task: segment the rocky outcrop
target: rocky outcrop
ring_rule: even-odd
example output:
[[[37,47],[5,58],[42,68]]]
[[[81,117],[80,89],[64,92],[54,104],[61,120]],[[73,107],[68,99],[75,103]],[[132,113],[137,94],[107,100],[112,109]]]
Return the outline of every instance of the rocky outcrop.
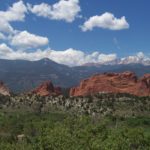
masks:
[[[61,88],[59,87],[54,87],[51,81],[47,81],[43,83],[38,87],[31,92],[32,94],[36,94],[42,96],[50,96],[55,95],[53,96],[57,95],[55,96],[61,95]]]
[[[10,96],[10,91],[8,87],[1,81],[0,82],[0,94],[7,96],[7,95]]]
[[[144,77],[138,79],[138,77],[132,72],[127,71],[129,72],[117,73],[109,73],[99,74],[95,75],[88,79],[81,81],[79,86],[77,87],[71,88],[70,92],[70,96],[84,96],[93,94],[98,93],[128,93],[133,94],[139,96],[150,96],[150,74],[147,74],[143,76]]]

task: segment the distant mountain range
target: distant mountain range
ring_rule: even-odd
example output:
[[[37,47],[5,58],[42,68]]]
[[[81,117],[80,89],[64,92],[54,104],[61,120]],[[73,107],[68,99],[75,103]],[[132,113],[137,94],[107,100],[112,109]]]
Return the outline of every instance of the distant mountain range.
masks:
[[[48,59],[44,59],[37,61],[16,60],[2,60],[1,58],[0,63],[0,80],[7,84],[7,85],[12,91],[17,92],[27,91],[32,89],[39,85],[42,82],[48,80],[52,80],[52,81],[56,86],[60,86],[64,88],[70,88],[70,87],[78,85],[81,80],[87,78],[92,75],[94,74],[108,72],[119,72],[130,71],[134,72],[139,76],[141,76],[147,73],[150,73],[150,67],[149,65],[145,66],[141,64],[130,64],[110,65],[88,65],[75,67],[71,67],[60,64]]]

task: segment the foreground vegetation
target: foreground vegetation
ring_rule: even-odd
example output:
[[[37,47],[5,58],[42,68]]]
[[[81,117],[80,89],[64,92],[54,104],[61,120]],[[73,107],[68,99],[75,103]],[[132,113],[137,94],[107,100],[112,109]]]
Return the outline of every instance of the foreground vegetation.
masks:
[[[36,113],[21,113],[17,112],[11,113],[0,111],[0,149],[3,150],[150,150],[150,117],[132,117],[128,118],[107,116],[104,117],[99,120],[95,120],[95,119],[85,115],[79,116],[74,116],[66,113],[58,112],[38,114]]]
[[[63,96],[55,97],[42,97],[35,95],[16,95],[9,97],[0,95],[0,150],[150,150],[150,97],[138,97],[127,94],[114,94],[100,93],[95,95],[84,97],[67,97]]]

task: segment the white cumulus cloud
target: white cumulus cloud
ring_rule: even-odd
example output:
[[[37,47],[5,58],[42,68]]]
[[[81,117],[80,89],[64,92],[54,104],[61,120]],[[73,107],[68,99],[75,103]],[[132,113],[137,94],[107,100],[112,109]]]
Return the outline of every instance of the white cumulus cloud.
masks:
[[[0,44],[0,58],[7,59],[15,60],[16,59],[20,59],[33,61],[38,60],[45,58],[48,58],[58,63],[63,64],[70,66],[77,66],[85,64],[90,62],[91,63],[107,63],[116,59],[117,58],[116,54],[103,54],[98,52],[94,52],[90,54],[86,54],[82,51],[73,49],[72,48],[62,51],[50,50],[52,49],[40,50],[40,49],[33,52],[29,52],[18,50],[15,51],[13,50],[5,44]]]
[[[97,52],[89,53],[91,54],[86,54],[85,52],[78,50],[76,50],[71,48],[63,51],[60,51],[50,50],[50,52],[48,56],[48,58],[52,60],[61,64],[63,64],[71,66],[79,66],[90,62],[93,63],[102,62],[100,63],[105,63],[113,60],[116,59],[116,55],[114,54],[108,54],[108,55]]]
[[[4,34],[0,32],[0,40],[5,40],[6,38]]]
[[[46,4],[47,3],[42,3],[38,5],[34,5],[28,4],[28,8],[30,11],[38,16],[40,16],[54,20],[65,20],[66,22],[70,22],[74,21],[77,16],[78,18],[78,14],[81,10],[81,9],[79,5],[79,0],[60,0],[60,1],[52,5]]]
[[[27,13],[27,9],[23,2],[24,1],[19,1],[15,3],[5,11],[0,11],[0,31],[8,33],[12,33],[14,30],[12,26],[11,27],[10,22],[15,21],[23,21],[25,17],[25,13]]]
[[[0,45],[0,56],[1,58],[5,57],[3,58],[7,57],[7,53],[8,55],[13,53],[13,50],[4,43],[3,43],[1,44]]]
[[[129,24],[126,19],[125,16],[124,16],[120,18],[116,18],[114,15],[114,14],[107,12],[99,16],[98,15],[96,16],[90,17],[81,27],[82,31],[94,30],[93,29],[93,28],[98,27],[98,28],[102,28],[112,30],[120,30],[129,28]]]
[[[32,34],[26,31],[22,31],[17,33],[15,33],[17,34],[13,36],[11,40],[11,45],[18,47],[27,49],[30,48],[36,48],[38,47],[47,45],[49,42],[49,41],[47,37],[37,36],[39,35]]]
[[[138,63],[146,65],[150,65],[150,57],[145,55],[143,54],[145,53],[140,52],[135,55],[126,57],[124,58],[118,58],[116,54],[107,54],[101,53],[97,51],[87,54],[84,52],[80,50],[76,50],[71,48],[63,51],[58,51],[49,49],[41,50],[39,49],[33,52],[30,52],[18,50],[14,50],[9,47],[6,44],[2,43],[4,44],[0,44],[0,59],[7,59],[14,60],[18,59],[25,60],[34,61],[39,60],[44,58],[48,58],[58,63],[70,66],[78,66],[86,64],[96,64],[94,63],[101,64],[109,64],[113,65],[118,64],[123,64]]]
[[[10,23],[4,20],[5,19],[0,18],[0,31],[2,32],[9,33],[13,33],[14,31],[13,27],[9,24]]]
[[[125,64],[138,63],[146,65],[150,65],[150,56],[146,55],[148,56],[144,55],[144,53],[143,52],[139,52],[135,55],[130,56],[122,58],[121,57],[120,64]]]
[[[23,2],[24,1],[19,1],[15,3],[11,6],[13,7],[9,7],[7,11],[0,11],[0,18],[3,18],[4,20],[9,22],[10,21],[23,21],[25,17],[25,13],[27,12],[27,9]]]

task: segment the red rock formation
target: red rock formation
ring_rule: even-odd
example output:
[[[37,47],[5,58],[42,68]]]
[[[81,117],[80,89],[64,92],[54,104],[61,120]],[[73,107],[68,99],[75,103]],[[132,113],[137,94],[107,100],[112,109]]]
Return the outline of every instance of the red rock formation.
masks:
[[[5,95],[6,97],[6,95],[10,96],[10,91],[8,87],[1,81],[0,82],[0,94]]]
[[[71,88],[70,92],[70,96],[84,96],[93,94],[101,92],[108,93],[128,93],[133,94],[139,96],[150,96],[150,74],[147,74],[142,77],[143,78],[138,79],[136,75],[132,72],[125,72],[123,73],[106,73],[92,76],[91,78],[81,81],[79,86],[77,87]]]
[[[43,83],[38,87],[31,92],[31,93],[36,94],[42,96],[46,96],[57,95],[55,96],[61,95],[61,88],[59,87],[54,87],[51,81],[47,81]]]

